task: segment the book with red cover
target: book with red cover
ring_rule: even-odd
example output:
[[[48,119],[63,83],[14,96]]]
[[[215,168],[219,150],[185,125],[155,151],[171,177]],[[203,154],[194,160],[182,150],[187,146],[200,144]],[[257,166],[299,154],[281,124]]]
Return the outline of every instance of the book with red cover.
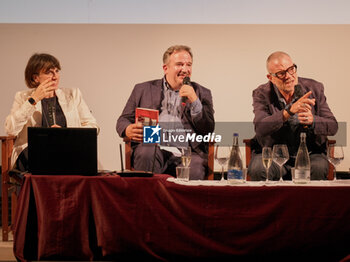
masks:
[[[137,109],[136,107],[135,118],[135,123],[142,122],[144,126],[156,126],[158,122],[159,112],[159,111],[154,109],[142,108],[138,107]]]

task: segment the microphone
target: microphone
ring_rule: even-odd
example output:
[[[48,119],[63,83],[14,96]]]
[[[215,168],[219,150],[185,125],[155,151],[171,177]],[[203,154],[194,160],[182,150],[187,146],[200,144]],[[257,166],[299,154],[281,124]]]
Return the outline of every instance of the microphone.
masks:
[[[304,94],[302,90],[300,85],[298,84],[299,85],[295,85],[294,90],[295,97],[297,100],[301,98]],[[308,130],[309,126],[307,125],[303,125],[302,127],[303,132],[306,132]]]
[[[186,76],[183,80],[183,85],[187,85],[192,86],[190,79],[190,77]],[[186,96],[182,96],[184,97],[181,97],[181,103],[184,107],[185,106],[187,101],[187,97]]]
[[[124,172],[123,155],[122,154],[122,145],[120,144],[119,143],[120,155],[121,168],[121,172]]]
[[[48,104],[48,115],[50,128],[52,125],[56,125],[56,109],[55,105],[51,100]]]
[[[295,85],[294,90],[295,97],[297,100],[303,96],[304,95],[300,85],[298,84],[299,85]]]

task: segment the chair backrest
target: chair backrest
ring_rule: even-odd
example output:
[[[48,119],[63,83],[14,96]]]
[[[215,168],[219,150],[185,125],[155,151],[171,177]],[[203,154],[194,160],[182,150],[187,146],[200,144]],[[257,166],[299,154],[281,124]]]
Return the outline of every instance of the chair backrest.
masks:
[[[0,138],[2,143],[1,150],[2,156],[2,160],[1,164],[2,168],[1,170],[2,178],[2,232],[2,241],[8,241],[9,225],[9,204],[8,200],[9,190],[11,186],[9,174],[10,169],[11,165],[11,158],[13,146],[14,142],[16,138],[15,136],[1,136]],[[12,221],[14,221],[16,205],[17,195],[13,191],[11,200],[12,207],[11,205],[12,215]]]
[[[205,177],[209,180],[214,180],[214,142],[209,142],[208,155],[208,173]],[[133,168],[131,164],[132,149],[131,145],[131,141],[129,138],[125,137],[124,137],[123,141],[125,142],[125,168],[128,170],[133,170]]]
[[[243,142],[245,143],[246,161],[246,167],[248,168],[251,158],[252,151],[251,147],[253,139],[244,139]],[[334,176],[334,169],[333,165],[329,163],[329,169],[327,177],[328,180],[333,180]],[[327,146],[331,144],[335,144],[336,142],[336,140],[327,140]],[[247,180],[250,180],[250,177],[248,173],[247,176]]]

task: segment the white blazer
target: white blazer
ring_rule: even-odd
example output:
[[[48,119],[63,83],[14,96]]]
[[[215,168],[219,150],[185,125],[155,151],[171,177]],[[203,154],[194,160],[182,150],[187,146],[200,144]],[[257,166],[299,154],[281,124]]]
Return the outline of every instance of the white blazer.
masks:
[[[5,129],[8,135],[12,135],[17,137],[14,144],[11,159],[11,167],[12,169],[19,155],[27,146],[27,127],[40,127],[42,124],[42,113],[41,102],[39,102],[34,106],[29,103],[28,99],[36,89],[30,89],[22,91],[16,93],[15,98],[10,115],[7,116],[5,123]],[[63,88],[59,88],[55,92],[67,122],[67,127],[80,127],[97,128],[97,132],[99,132],[99,128],[95,119],[92,115],[82,96],[81,91],[77,88],[73,89]]]

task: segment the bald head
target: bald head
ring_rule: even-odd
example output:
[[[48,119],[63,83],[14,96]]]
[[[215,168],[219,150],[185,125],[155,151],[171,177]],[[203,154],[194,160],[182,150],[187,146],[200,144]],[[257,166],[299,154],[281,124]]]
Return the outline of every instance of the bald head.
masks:
[[[271,69],[271,64],[280,60],[283,58],[287,57],[291,59],[289,55],[286,53],[282,51],[277,51],[273,53],[269,55],[269,56],[266,61],[266,67],[268,72],[272,72],[270,71]]]
[[[266,65],[268,73],[267,78],[278,88],[282,95],[289,96],[293,95],[294,90],[294,86],[298,84],[298,75],[296,70],[296,66],[289,55],[284,52],[278,51],[273,53],[267,58]]]

